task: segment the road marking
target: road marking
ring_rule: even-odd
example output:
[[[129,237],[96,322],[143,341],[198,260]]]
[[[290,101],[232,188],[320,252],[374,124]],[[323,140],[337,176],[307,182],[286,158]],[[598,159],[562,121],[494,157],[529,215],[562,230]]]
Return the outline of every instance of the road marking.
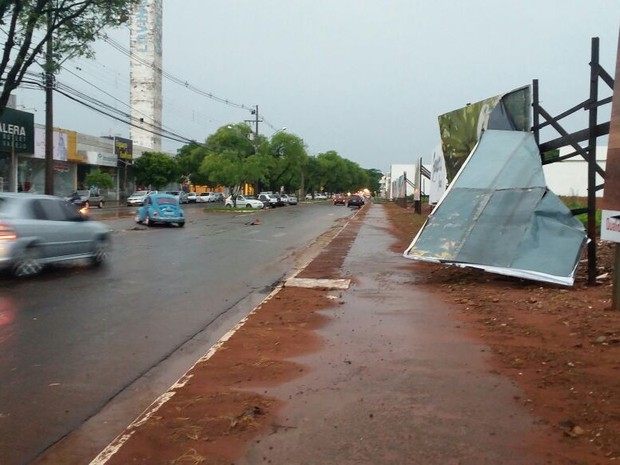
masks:
[[[286,287],[291,287],[323,289],[332,289],[345,290],[349,288],[351,280],[349,279],[326,279],[304,278],[289,278],[284,285]]]

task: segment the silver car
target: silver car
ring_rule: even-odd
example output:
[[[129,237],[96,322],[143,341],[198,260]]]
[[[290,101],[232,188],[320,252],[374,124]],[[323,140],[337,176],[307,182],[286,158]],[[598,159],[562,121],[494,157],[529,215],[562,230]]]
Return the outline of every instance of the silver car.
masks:
[[[144,205],[144,202],[147,196],[154,193],[157,193],[157,191],[142,190],[132,193],[127,199],[127,206],[140,206]]]
[[[99,265],[105,261],[110,244],[111,231],[106,225],[89,219],[81,214],[75,206],[59,197],[24,193],[0,193],[0,270],[9,271],[17,277],[29,276],[39,273],[45,265],[68,261],[88,259],[93,265]]]

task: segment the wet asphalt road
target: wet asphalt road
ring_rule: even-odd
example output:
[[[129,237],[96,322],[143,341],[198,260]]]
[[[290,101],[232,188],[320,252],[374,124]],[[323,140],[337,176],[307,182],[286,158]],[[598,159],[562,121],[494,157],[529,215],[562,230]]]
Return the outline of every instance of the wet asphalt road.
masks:
[[[29,464],[43,451],[117,402],[117,410],[102,422],[107,427],[99,431],[93,447],[110,439],[175,380],[224,333],[251,310],[294,266],[294,252],[339,223],[351,211],[322,202],[254,212],[250,214],[205,212],[196,206],[187,207],[188,221],[185,227],[136,227],[126,208],[93,211],[92,217],[105,221],[114,231],[109,264],[99,270],[79,265],[51,269],[31,280],[0,279],[0,464],[5,465]],[[247,225],[255,219],[261,220],[259,225]],[[120,215],[103,216],[120,211]]]

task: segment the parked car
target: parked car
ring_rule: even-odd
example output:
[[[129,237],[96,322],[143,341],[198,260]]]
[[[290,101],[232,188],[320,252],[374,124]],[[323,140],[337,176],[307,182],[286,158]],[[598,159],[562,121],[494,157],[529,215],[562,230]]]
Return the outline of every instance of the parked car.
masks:
[[[158,194],[148,195],[145,200],[144,205],[139,208],[136,214],[135,219],[138,224],[144,224],[148,226],[156,224],[176,224],[180,227],[185,226],[185,215],[183,210],[175,196],[168,194]]]
[[[191,192],[187,193],[187,199],[188,203],[196,203],[197,201],[198,194],[195,192]]]
[[[214,193],[213,193],[215,197],[215,202],[224,202],[225,198],[224,199],[224,194],[220,192],[216,192]]]
[[[333,197],[333,204],[336,205],[343,205],[343,207],[346,203],[346,197],[342,194],[335,194]]]
[[[361,208],[364,204],[364,200],[362,196],[355,194],[351,195],[347,198],[347,204],[346,202],[347,207],[354,207]]]
[[[258,200],[260,200],[267,206],[273,208],[284,205],[284,203],[280,197],[280,196],[271,192],[261,192],[258,197]]]
[[[200,203],[208,203],[215,202],[216,198],[215,193],[211,192],[203,192],[202,194],[201,192],[197,198],[197,202]]]
[[[298,200],[296,196],[294,195],[288,195],[288,204],[291,205],[296,205],[298,204]]]
[[[327,199],[327,195],[322,193],[316,193],[314,197],[316,201],[317,200],[325,200]]]
[[[144,205],[145,199],[151,194],[157,193],[157,191],[141,190],[135,192],[127,198],[127,206],[140,206]]]
[[[255,198],[247,196],[241,195],[237,195],[236,200],[236,208],[246,208],[261,209],[265,207],[263,202]],[[233,208],[234,204],[231,195],[225,199],[224,206],[228,208]]]
[[[92,265],[100,265],[106,260],[111,238],[111,231],[105,224],[89,220],[87,216],[81,214],[75,205],[59,197],[37,194],[15,193],[0,193],[0,269],[9,272],[18,277],[24,277],[34,275],[40,272],[44,266],[66,261],[89,260]]]
[[[88,190],[78,190],[73,192],[64,199],[68,201],[79,207],[85,207],[96,206],[99,208],[104,208],[104,199],[99,190],[95,188]]]
[[[164,193],[175,196],[176,197],[180,204],[185,204],[189,203],[187,195],[188,194],[183,191],[167,191]]]

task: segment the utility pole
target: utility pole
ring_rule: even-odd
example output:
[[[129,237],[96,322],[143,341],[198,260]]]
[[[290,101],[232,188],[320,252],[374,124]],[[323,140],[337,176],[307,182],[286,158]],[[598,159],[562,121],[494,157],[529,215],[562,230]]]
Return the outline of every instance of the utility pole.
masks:
[[[258,144],[259,129],[258,123],[263,120],[260,120],[259,117],[259,112],[258,105],[255,105],[254,116],[255,114],[255,137]]]
[[[50,4],[50,9],[47,14],[47,24],[49,36],[47,42],[45,73],[45,91],[46,95],[45,110],[45,185],[44,190],[45,194],[54,195],[53,147],[53,83],[54,79],[53,70],[53,49],[52,36],[51,32],[53,24],[52,10]]]
[[[262,122],[263,120],[259,118],[259,109],[258,105],[255,105],[255,109],[251,110],[251,114],[254,115],[254,119],[248,120],[243,120],[246,122],[250,123],[254,123],[255,127],[254,134],[254,144],[256,152],[258,152],[259,142],[259,122]]]

